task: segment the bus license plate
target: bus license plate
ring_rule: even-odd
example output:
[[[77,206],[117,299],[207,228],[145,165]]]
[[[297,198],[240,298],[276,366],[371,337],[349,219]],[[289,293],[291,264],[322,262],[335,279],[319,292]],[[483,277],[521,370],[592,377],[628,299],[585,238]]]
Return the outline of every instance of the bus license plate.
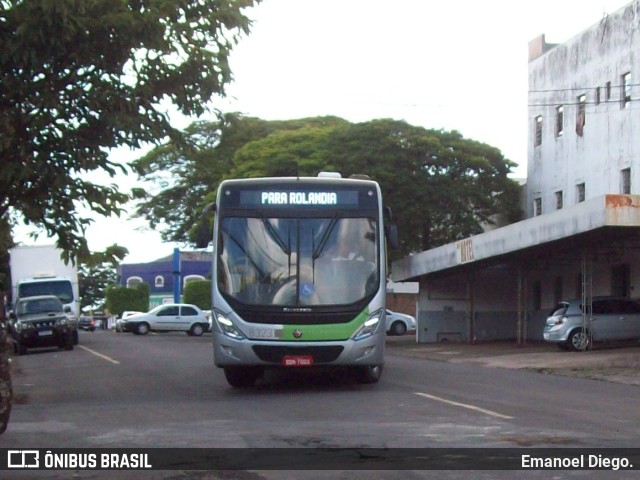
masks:
[[[305,367],[312,366],[314,362],[312,355],[292,355],[288,356],[284,356],[282,362],[285,367]]]
[[[53,331],[51,330],[42,330],[38,332],[39,337],[40,336],[49,336],[53,335]]]

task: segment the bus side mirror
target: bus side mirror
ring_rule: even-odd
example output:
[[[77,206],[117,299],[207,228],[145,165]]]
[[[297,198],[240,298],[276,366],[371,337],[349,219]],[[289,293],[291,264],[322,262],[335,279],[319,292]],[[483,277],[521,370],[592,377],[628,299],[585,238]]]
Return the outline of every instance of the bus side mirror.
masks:
[[[206,248],[212,240],[212,236],[209,228],[208,227],[208,222],[202,221],[198,227],[196,238],[196,248]]]
[[[393,249],[397,249],[399,247],[398,230],[396,225],[392,221],[392,212],[390,207],[384,205],[384,209],[383,213],[385,217],[385,234],[387,242],[389,247]]]
[[[210,212],[216,212],[216,203],[212,202],[204,208],[201,214],[200,221],[196,234],[196,248],[206,248],[212,240],[212,232],[209,226],[209,223],[206,219],[206,215]]]
[[[399,242],[397,225],[393,224],[392,224],[388,226],[387,233],[387,241],[391,249],[397,249],[399,246]]]

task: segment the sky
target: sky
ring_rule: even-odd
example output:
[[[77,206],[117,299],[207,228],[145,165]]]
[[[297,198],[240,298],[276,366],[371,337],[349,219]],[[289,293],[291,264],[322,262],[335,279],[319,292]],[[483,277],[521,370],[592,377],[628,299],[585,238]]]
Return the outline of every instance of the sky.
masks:
[[[259,5],[244,12],[253,20],[252,30],[233,50],[230,59],[234,80],[227,88],[227,97],[211,102],[218,108],[268,120],[278,120],[331,115],[356,123],[383,118],[402,120],[416,126],[459,131],[464,137],[498,147],[506,158],[518,163],[513,176],[526,178],[527,134],[527,69],[529,41],[544,33],[549,43],[563,43],[628,4],[630,0],[455,0],[264,0]],[[158,232],[150,230],[142,220],[130,218],[132,211],[119,218],[98,217],[87,233],[90,250],[99,252],[115,242],[130,251],[123,263],[149,262],[172,253],[173,249],[184,245],[163,243]],[[24,244],[50,244],[55,242],[40,235],[36,242],[27,237],[25,228],[18,228],[13,234]],[[143,155],[141,151],[114,150],[110,155],[117,161],[131,160]],[[184,127],[194,120],[175,115],[174,125]],[[117,178],[118,185],[132,187],[136,178]]]

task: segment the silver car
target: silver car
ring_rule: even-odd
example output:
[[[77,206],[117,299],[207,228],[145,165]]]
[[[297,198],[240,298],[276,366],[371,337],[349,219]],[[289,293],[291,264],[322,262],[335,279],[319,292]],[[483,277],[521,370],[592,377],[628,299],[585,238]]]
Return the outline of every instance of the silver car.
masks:
[[[620,297],[593,297],[592,302],[592,315],[583,314],[582,302],[578,300],[560,302],[552,311],[546,321],[543,333],[544,341],[555,343],[562,349],[567,350],[582,351],[591,347],[591,343],[597,341],[610,341],[640,339],[640,303],[632,299]]]

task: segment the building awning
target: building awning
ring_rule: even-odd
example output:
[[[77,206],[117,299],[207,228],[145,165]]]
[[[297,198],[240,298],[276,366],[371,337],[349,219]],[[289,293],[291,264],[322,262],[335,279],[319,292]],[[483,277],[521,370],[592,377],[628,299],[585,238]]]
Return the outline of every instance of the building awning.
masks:
[[[637,234],[638,228],[629,231],[630,227],[640,227],[640,195],[627,195],[607,194],[578,204],[574,206],[531,218],[494,230],[403,258],[392,264],[392,280],[397,282],[415,280],[422,276],[440,273],[450,270],[485,266],[534,255],[539,255],[553,247],[576,247],[582,242],[586,245],[590,242],[600,239],[611,240],[627,236],[630,232]]]

